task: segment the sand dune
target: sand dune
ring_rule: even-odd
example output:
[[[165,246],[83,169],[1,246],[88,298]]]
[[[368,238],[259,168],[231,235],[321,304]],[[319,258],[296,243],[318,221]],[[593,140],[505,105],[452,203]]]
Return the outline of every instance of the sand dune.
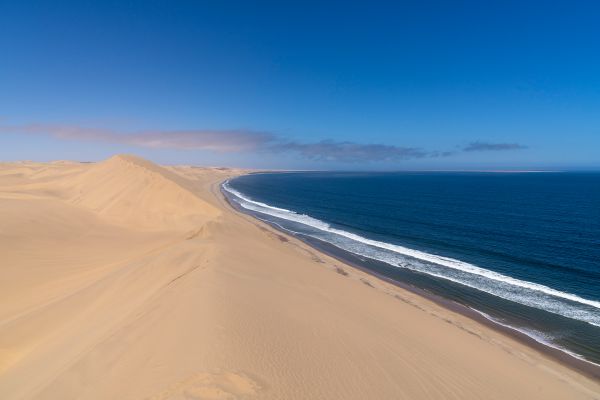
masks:
[[[65,183],[71,194],[70,201],[74,204],[85,207],[114,222],[130,226],[164,229],[166,227],[175,229],[179,225],[194,226],[220,215],[218,209],[205,202],[186,188],[186,182],[173,173],[148,161],[129,155],[118,155],[98,164],[76,177]]]
[[[187,167],[162,167],[133,156],[117,156],[100,163],[4,163],[0,170],[0,399],[501,399],[600,399],[599,384],[484,326],[338,262],[229,209],[217,190],[221,180],[244,171]]]

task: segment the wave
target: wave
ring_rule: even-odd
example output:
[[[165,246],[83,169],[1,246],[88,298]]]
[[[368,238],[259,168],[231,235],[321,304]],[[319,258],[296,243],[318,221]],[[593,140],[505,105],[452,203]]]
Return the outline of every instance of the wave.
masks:
[[[225,191],[234,196],[236,201],[242,208],[279,219],[301,225],[304,229],[299,233],[323,240],[343,250],[365,257],[384,262],[393,266],[407,269],[450,281],[511,301],[591,324],[600,327],[600,301],[590,300],[574,294],[560,291],[544,285],[515,278],[462,261],[367,238],[360,235],[333,227],[329,224],[313,217],[253,200],[231,187],[227,180],[222,186]]]
[[[497,324],[520,333],[528,337],[541,344],[563,352],[579,360],[595,366],[600,367],[600,364],[593,362],[578,354],[562,346],[557,345],[553,341],[555,338],[543,332],[531,329],[516,327],[506,323],[501,320],[474,308],[469,307],[469,309],[475,312],[493,323]]]

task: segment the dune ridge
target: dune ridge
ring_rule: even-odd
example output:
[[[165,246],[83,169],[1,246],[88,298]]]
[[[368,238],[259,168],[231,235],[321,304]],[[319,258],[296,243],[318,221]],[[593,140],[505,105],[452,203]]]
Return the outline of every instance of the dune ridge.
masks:
[[[185,182],[177,175],[149,161],[130,155],[117,155],[92,167],[68,183],[69,189],[73,193],[69,201],[77,205],[85,207],[106,218],[125,225],[133,224],[137,227],[163,229],[167,226],[173,228],[183,225],[188,227],[219,216],[219,210],[201,199],[187,188]]]
[[[517,342],[467,318],[444,309],[427,300],[343,264],[251,218],[234,212],[222,197],[218,185],[243,170],[178,166],[163,167],[134,156],[120,155],[99,163],[3,163],[0,169],[0,398],[13,399],[481,399],[599,399],[600,385]]]

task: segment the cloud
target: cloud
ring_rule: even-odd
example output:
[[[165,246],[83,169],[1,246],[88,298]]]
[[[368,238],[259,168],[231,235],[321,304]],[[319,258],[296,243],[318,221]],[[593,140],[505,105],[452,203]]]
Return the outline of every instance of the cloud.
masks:
[[[394,161],[426,157],[431,154],[423,150],[417,148],[378,144],[362,144],[351,142],[337,142],[329,140],[326,140],[314,143],[306,143],[288,142],[271,146],[269,150],[287,152],[295,152],[306,158],[314,160],[323,161],[357,162],[374,161]]]
[[[525,149],[528,147],[517,143],[492,143],[476,141],[477,142],[471,142],[470,144],[463,148],[463,151],[468,152],[493,151],[499,151],[516,150]]]
[[[13,126],[0,126],[0,132],[31,134],[43,134],[66,140],[98,141],[161,149],[177,149],[206,150],[220,152],[237,152],[254,150],[261,147],[275,139],[274,135],[267,132],[263,132],[244,130],[189,130],[167,131],[144,131],[133,133],[125,133],[112,130],[91,128],[69,125],[33,124]]]
[[[246,130],[178,130],[168,131],[150,130],[131,133],[105,129],[92,128],[73,125],[47,124],[29,124],[25,125],[0,125],[0,132],[42,135],[46,135],[65,140],[94,141],[158,149],[179,149],[213,151],[223,153],[256,152],[279,154],[293,153],[307,159],[318,161],[328,161],[349,163],[354,162],[403,161],[411,159],[449,157],[455,155],[458,151],[428,151],[420,148],[381,144],[363,144],[354,142],[326,140],[309,143],[289,141],[270,132]],[[460,151],[467,152],[514,150],[527,148],[517,143],[491,143],[476,141],[469,144]]]
[[[271,153],[295,153],[307,159],[322,161],[355,162],[384,161],[395,161],[426,157],[436,157],[447,153],[428,152],[418,148],[379,144],[363,144],[345,141],[341,142],[326,140],[313,143],[302,143],[286,140],[268,132],[244,130],[189,130],[167,131],[150,130],[132,133],[120,132],[108,129],[91,128],[74,125],[42,124],[28,124],[26,125],[0,126],[0,132],[46,135],[65,140],[96,141],[160,149],[173,149],[204,150],[220,152],[236,152],[255,151]]]

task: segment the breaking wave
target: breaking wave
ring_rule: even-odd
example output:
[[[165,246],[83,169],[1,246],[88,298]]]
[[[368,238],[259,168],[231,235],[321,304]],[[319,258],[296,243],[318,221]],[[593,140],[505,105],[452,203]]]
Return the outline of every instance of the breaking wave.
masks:
[[[398,268],[402,268],[454,282],[492,295],[507,300],[594,325],[600,327],[600,302],[588,299],[543,285],[515,278],[462,261],[372,239],[334,227],[327,223],[313,217],[253,200],[231,187],[227,181],[221,186],[241,208],[263,215],[267,220],[278,223],[282,228],[325,241],[341,249],[360,256],[383,262]]]

